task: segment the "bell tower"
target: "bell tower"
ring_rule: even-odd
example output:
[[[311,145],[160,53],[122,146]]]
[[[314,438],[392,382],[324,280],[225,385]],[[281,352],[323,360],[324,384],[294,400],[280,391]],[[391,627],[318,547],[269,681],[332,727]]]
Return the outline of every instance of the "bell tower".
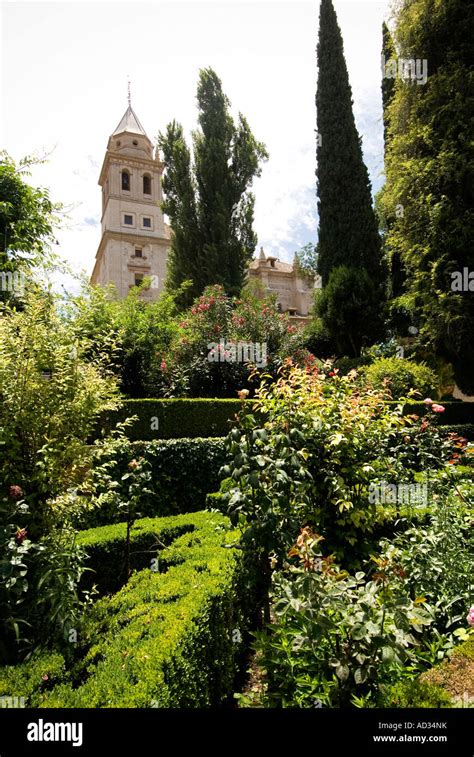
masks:
[[[140,295],[146,300],[156,300],[163,290],[170,239],[169,227],[165,224],[161,209],[162,197],[161,178],[164,166],[159,157],[158,148],[154,150],[151,142],[131,106],[129,97],[128,107],[109,140],[99,179],[102,190],[102,234],[91,279],[92,284],[115,284],[119,297],[125,297],[133,286],[139,284],[144,277],[151,277],[151,286]]]

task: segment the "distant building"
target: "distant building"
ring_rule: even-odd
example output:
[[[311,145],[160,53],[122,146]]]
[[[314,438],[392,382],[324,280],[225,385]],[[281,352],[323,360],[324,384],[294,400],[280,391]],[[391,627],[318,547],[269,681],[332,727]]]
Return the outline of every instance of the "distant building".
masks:
[[[131,287],[140,283],[144,276],[151,276],[151,287],[142,294],[144,299],[154,300],[160,296],[165,281],[170,238],[170,231],[164,220],[161,209],[162,197],[161,178],[164,166],[130,104],[117,127],[110,137],[99,180],[102,191],[102,234],[90,283],[105,285],[113,282],[120,297],[125,297]]]
[[[144,300],[156,300],[163,291],[170,243],[170,229],[164,221],[161,205],[163,200],[161,182],[164,166],[130,104],[109,140],[99,179],[102,190],[102,234],[90,283],[102,285],[114,283],[119,297],[126,297],[131,287],[139,284],[144,277],[150,277],[150,287],[141,293]],[[306,322],[311,307],[314,283],[301,275],[296,266],[282,262],[275,256],[265,256],[262,248],[259,257],[253,260],[249,267],[249,281],[257,282],[256,291],[261,297],[276,294],[278,307],[296,321]]]
[[[287,312],[292,319],[303,322],[307,321],[312,306],[315,283],[311,278],[303,276],[294,263],[290,264],[280,261],[277,257],[265,254],[261,247],[258,258],[254,259],[249,265],[249,282],[257,282],[256,290],[261,296],[276,295],[277,305],[282,312]]]

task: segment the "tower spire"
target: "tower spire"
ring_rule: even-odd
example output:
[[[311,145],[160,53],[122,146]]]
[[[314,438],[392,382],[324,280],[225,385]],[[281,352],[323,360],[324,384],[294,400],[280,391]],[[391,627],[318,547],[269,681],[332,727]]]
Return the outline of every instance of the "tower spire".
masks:
[[[128,104],[130,108],[131,106],[131,84],[129,74],[127,77],[127,84],[128,96],[127,94]]]

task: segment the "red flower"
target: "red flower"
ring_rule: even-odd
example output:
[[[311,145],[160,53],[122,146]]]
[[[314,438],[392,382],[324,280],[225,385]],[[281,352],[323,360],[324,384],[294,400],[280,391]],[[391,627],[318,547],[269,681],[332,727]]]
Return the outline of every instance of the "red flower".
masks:
[[[9,487],[9,496],[13,499],[17,500],[22,498],[24,493],[21,487],[17,485],[13,485]]]
[[[25,528],[21,528],[17,527],[17,530],[15,536],[17,543],[21,545],[23,542],[27,537],[27,531]]]
[[[433,412],[437,413],[441,413],[445,412],[445,407],[441,405],[435,404],[434,403],[431,407]]]
[[[165,360],[162,360],[160,365],[161,369],[163,372],[167,370],[167,365]]]
[[[335,375],[334,371],[330,371],[328,375],[331,377],[333,377]]]

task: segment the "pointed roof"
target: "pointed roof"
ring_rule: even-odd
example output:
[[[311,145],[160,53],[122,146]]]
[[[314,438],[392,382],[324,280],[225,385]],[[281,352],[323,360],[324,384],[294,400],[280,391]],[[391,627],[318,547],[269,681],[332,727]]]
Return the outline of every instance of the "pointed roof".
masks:
[[[122,118],[112,135],[113,136],[125,132],[133,133],[147,136],[145,131],[138,118],[130,105],[129,105]]]

